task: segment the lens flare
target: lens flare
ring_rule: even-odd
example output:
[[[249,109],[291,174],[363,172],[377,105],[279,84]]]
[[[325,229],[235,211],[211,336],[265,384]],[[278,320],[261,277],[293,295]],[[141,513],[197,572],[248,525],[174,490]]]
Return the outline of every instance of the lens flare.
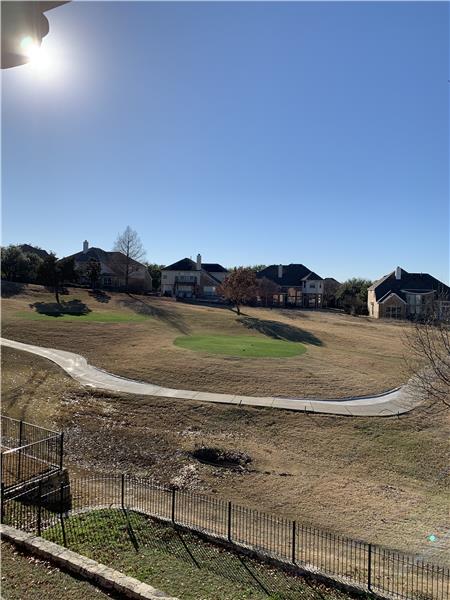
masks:
[[[427,540],[431,542],[435,542],[437,538],[436,535],[432,534],[430,534],[427,538]]]
[[[38,43],[30,36],[25,36],[20,43],[20,47],[24,54],[32,60],[40,51],[40,47]]]

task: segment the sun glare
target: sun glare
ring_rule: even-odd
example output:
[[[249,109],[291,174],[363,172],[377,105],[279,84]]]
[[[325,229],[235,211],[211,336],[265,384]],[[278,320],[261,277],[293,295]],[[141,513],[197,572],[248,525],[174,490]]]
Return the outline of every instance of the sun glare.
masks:
[[[40,45],[30,36],[26,36],[21,40],[20,45],[21,50],[28,59],[29,66],[35,71],[41,73],[49,73],[53,67],[51,59],[47,50]]]

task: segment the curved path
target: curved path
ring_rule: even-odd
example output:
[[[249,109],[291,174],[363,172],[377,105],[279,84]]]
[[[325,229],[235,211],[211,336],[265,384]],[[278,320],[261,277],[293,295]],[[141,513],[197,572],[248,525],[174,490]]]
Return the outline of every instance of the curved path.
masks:
[[[70,352],[27,344],[0,337],[0,343],[5,346],[39,355],[56,363],[74,379],[83,385],[110,391],[170,398],[184,399],[240,405],[248,405],[320,413],[359,416],[391,416],[408,412],[420,403],[420,399],[413,394],[409,384],[382,394],[364,397],[356,397],[341,399],[320,400],[307,398],[281,397],[258,397],[218,393],[174,389],[128,379],[114,375],[88,364],[86,359],[80,355]]]

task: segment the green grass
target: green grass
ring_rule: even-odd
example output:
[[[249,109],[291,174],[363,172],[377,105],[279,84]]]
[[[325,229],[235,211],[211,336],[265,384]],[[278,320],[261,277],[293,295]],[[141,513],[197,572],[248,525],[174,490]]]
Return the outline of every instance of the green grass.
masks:
[[[243,357],[269,357],[280,358],[291,357],[305,353],[307,348],[301,343],[253,336],[206,335],[178,336],[174,341],[174,345],[187,349],[207,353]]]
[[[53,600],[59,599],[70,600],[105,600],[111,596],[95,587],[89,583],[65,573],[50,563],[22,552],[9,543],[2,541],[1,548],[2,599],[7,600]]]
[[[141,322],[146,320],[150,317],[141,314],[125,313],[121,313],[109,311],[103,311],[99,312],[93,311],[86,314],[78,315],[67,314],[59,315],[54,315],[44,314],[33,311],[18,311],[14,313],[15,317],[23,318],[34,321],[69,322],[90,322],[109,323],[132,322]]]
[[[127,516],[120,510],[104,509],[72,516],[65,520],[66,543],[69,548],[184,600],[310,600],[345,600],[347,596],[320,586],[313,586],[300,577],[290,576],[283,572],[252,559],[235,554],[218,546],[205,542],[193,534],[180,531],[167,524],[160,523],[144,515],[129,511]],[[44,531],[42,536],[61,545],[63,541],[61,528],[57,525]]]

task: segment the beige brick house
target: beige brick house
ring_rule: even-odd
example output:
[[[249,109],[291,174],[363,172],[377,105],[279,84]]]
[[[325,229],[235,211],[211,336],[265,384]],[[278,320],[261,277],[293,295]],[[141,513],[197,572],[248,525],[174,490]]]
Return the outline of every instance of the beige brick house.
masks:
[[[286,265],[270,265],[257,273],[257,279],[267,278],[279,287],[279,292],[274,295],[273,300],[273,305],[284,306],[294,306],[308,308],[321,308],[324,290],[324,283],[323,278],[302,264],[292,264]]]
[[[188,258],[185,258],[162,269],[161,274],[161,291],[163,295],[181,298],[217,298],[217,288],[225,278],[228,272],[223,266],[217,263],[203,263],[201,255],[198,253],[196,262]]]
[[[398,266],[394,271],[383,277],[368,288],[368,308],[369,316],[376,318],[387,318],[400,319],[420,317],[430,311],[432,307],[438,308],[437,313],[442,314],[450,305],[450,288],[446,285],[430,275],[425,273],[410,273]]]

